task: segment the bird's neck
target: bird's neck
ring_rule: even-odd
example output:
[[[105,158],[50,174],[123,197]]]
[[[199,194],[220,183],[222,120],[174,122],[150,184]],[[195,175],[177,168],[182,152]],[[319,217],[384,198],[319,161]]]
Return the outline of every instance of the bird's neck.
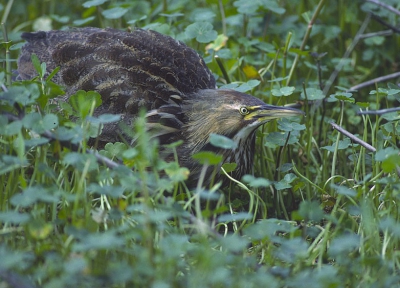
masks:
[[[240,181],[243,175],[251,173],[251,170],[253,165],[255,144],[255,128],[254,130],[241,133],[241,131],[233,137],[233,140],[236,144],[236,148],[231,150],[229,154],[225,158],[225,163],[236,163],[237,167],[233,174],[234,178]]]

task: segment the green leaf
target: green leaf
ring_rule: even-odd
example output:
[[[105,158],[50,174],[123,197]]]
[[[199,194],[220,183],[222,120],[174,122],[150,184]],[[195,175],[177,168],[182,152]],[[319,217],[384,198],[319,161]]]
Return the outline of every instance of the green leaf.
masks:
[[[282,14],[287,10],[279,6],[276,0],[253,1],[245,0],[238,0],[233,3],[233,4],[236,8],[237,6],[237,11],[241,14],[255,14],[259,8],[264,8],[265,10],[269,10],[277,14],[281,15]]]
[[[210,135],[210,142],[213,146],[224,149],[233,149],[237,148],[237,144],[231,139],[225,136],[212,133]]]
[[[392,95],[396,95],[400,93],[400,89],[389,89],[388,92],[388,96]]]
[[[361,243],[360,235],[352,234],[348,234],[346,235],[339,236],[337,237],[332,239],[328,251],[328,255],[334,258],[339,256],[340,255],[344,255],[342,256],[348,257],[349,253],[353,251],[355,251],[360,247]]]
[[[372,36],[374,37],[369,37],[365,39],[364,40],[365,44],[367,44],[369,46],[375,45],[378,46],[382,45],[385,39],[385,37],[381,36]]]
[[[293,165],[292,163],[285,163],[283,164],[278,168],[280,172],[281,172],[285,173],[290,171],[291,169],[292,171]]]
[[[238,82],[234,82],[221,86],[220,89],[232,89],[236,91],[244,93],[249,91],[256,87],[260,84],[260,81],[258,80],[250,80],[247,82],[242,83]]]
[[[400,223],[396,221],[391,217],[390,216],[386,216],[386,217],[381,220],[380,219],[379,227],[383,232],[388,231],[398,239],[400,238]]]
[[[47,64],[44,62],[42,63],[41,63],[40,67],[41,71],[40,72],[41,78],[43,78],[45,76]]]
[[[42,121],[43,121],[43,129],[48,130],[50,130],[58,126],[58,117],[54,114],[49,114],[45,115]]]
[[[217,51],[215,51],[215,55],[222,59],[231,59],[233,57],[232,54],[231,50],[227,48],[222,48],[224,49],[221,49]]]
[[[277,183],[274,184],[274,185],[277,190],[281,190],[290,188],[293,186],[290,183],[294,181],[297,177],[296,175],[292,173],[287,173],[282,180]]]
[[[170,235],[166,235],[161,239],[159,244],[165,256],[166,257],[172,260],[173,259],[179,259],[181,256],[182,247],[186,248],[189,247],[190,243],[187,235],[183,235],[171,234]]]
[[[122,157],[123,153],[128,149],[128,146],[124,143],[120,142],[117,142],[113,143],[108,143],[105,145],[104,150],[108,152],[109,158]]]
[[[392,171],[398,167],[399,167],[400,159],[400,155],[396,154],[398,155],[392,155],[388,156],[388,158],[383,161],[382,162],[382,170],[387,173]]]
[[[53,132],[57,139],[61,141],[70,141],[75,144],[79,143],[84,139],[83,134],[82,128],[79,126],[75,126],[71,129],[62,126],[60,127],[59,127]]]
[[[117,249],[115,248],[121,247],[125,244],[124,237],[119,237],[116,231],[109,230],[99,233],[94,233],[86,235],[86,237],[82,237],[79,242],[76,243],[72,246],[72,250],[76,252],[84,252],[90,250]]]
[[[237,234],[227,234],[227,235],[218,239],[222,249],[224,249],[224,251],[230,251],[234,253],[241,253],[246,249],[249,244],[248,239]]]
[[[9,282],[16,283],[11,286],[18,287],[16,286],[27,287],[34,287],[25,277],[17,274],[9,273],[12,271],[17,271],[20,269],[25,269],[31,265],[35,258],[31,252],[13,251],[13,248],[5,245],[5,243],[0,243],[0,270],[6,271],[8,279],[11,279],[17,277],[17,281],[13,280]],[[2,276],[2,281],[5,281],[4,276]],[[6,284],[10,287],[11,285]]]
[[[56,74],[60,69],[59,65],[58,67],[55,68],[49,75],[46,79],[46,82],[51,80]]]
[[[266,1],[262,1],[260,2],[262,6],[262,7],[275,13],[281,15],[285,13],[286,11],[286,9],[278,6],[280,5],[278,3],[276,0],[268,0]]]
[[[40,78],[43,78],[44,74],[43,72],[42,74],[42,69],[40,61],[36,54],[31,54],[31,60],[34,67],[36,71],[39,75]]]
[[[400,153],[399,149],[396,149],[392,147],[388,147],[380,150],[376,152],[375,156],[375,160],[378,161],[383,161],[394,155],[398,155]]]
[[[223,169],[228,173],[232,172],[236,169],[237,165],[236,163],[224,163],[222,166]]]
[[[185,31],[185,35],[190,39],[196,38],[197,41],[201,43],[208,43],[215,40],[217,38],[218,34],[214,29],[213,31],[213,26],[211,23],[205,22],[196,22],[186,27]]]
[[[391,113],[386,113],[381,116],[384,119],[388,121],[396,121],[400,119],[400,116],[398,112],[389,112]]]
[[[21,43],[17,43],[10,46],[9,50],[13,51],[14,50],[18,50],[22,48],[22,46],[26,43],[24,42],[19,42]]]
[[[269,133],[265,139],[265,146],[269,147],[274,148],[274,145],[279,146],[284,146],[286,143],[288,135],[288,132],[271,132],[273,133]],[[292,132],[289,137],[289,139],[287,143],[288,145],[293,144],[298,142],[298,138],[296,134],[297,133]]]
[[[120,7],[116,7],[102,11],[102,14],[105,18],[110,19],[118,19],[120,18],[129,11],[128,9]]]
[[[288,77],[278,77],[271,80],[269,80],[266,82],[272,83],[277,82],[281,82],[288,79]],[[271,47],[271,49],[276,49],[273,47]]]
[[[123,151],[122,155],[123,159],[132,159],[136,157],[139,153],[140,152],[136,149],[134,148],[131,148],[127,149],[128,150]]]
[[[121,115],[111,114],[102,114],[97,117],[89,116],[87,118],[88,121],[92,123],[104,124],[113,123],[117,122],[121,120]]]
[[[51,223],[47,223],[42,219],[34,219],[28,223],[28,229],[29,235],[33,237],[34,239],[41,240],[46,239],[50,235],[53,230],[53,226]]]
[[[180,13],[175,13],[169,14],[165,13],[161,13],[158,15],[170,18],[175,18],[180,17],[185,15],[186,14]]]
[[[32,112],[34,113],[27,114],[22,120],[22,124],[28,129],[31,129],[35,124],[37,122],[41,120],[42,118],[40,114],[36,112]]]
[[[348,148],[351,144],[352,146],[351,140],[348,138],[343,139],[345,140],[339,140],[338,146],[337,148],[338,150],[342,150]],[[336,148],[336,143],[331,144],[333,145],[321,147],[321,149],[323,149],[327,150],[331,152],[334,152]]]
[[[212,21],[212,19],[216,17],[216,15],[213,11],[212,9],[206,8],[197,8],[193,10],[191,14],[192,14],[191,18],[193,19],[193,22]]]
[[[292,53],[302,56],[307,56],[311,53],[308,51],[302,50],[298,48],[291,48],[288,50]]]
[[[28,165],[28,161],[24,158],[25,159],[20,159],[19,157],[15,156],[4,155],[0,155],[0,175],[3,175],[9,172],[24,166],[26,166]]]
[[[7,136],[17,135],[21,130],[22,128],[22,122],[20,121],[14,121],[2,127],[0,127],[0,134]]]
[[[176,183],[178,182],[182,182],[188,179],[190,172],[186,167],[180,167],[178,163],[174,162],[169,162],[164,169],[164,170],[171,180]]]
[[[58,125],[58,117],[53,114],[49,114],[45,115],[42,119],[42,117],[39,113],[35,112],[35,113],[28,114],[23,118],[22,122],[25,127],[29,129],[31,129],[38,133],[42,133],[57,127]]]
[[[297,261],[301,261],[301,260],[306,258],[308,254],[308,246],[307,242],[299,237],[297,237],[297,238],[281,240],[281,245],[277,248],[276,257],[283,261],[287,263],[297,263]]]
[[[233,90],[235,90],[243,93],[247,92],[251,90],[259,84],[261,82],[258,80],[250,80],[250,81],[243,83],[238,87]]]
[[[206,151],[201,151],[203,152],[199,152],[193,155],[192,158],[196,160],[201,164],[215,165],[219,164],[222,160],[222,156],[220,155],[218,155],[212,152]]]
[[[370,107],[370,103],[368,102],[356,102],[356,106],[357,105],[361,108],[366,108]]]
[[[147,15],[143,15],[142,17],[138,18],[128,21],[127,20],[127,24],[133,25],[134,24],[138,21],[141,21],[147,19]],[[142,29],[148,29],[146,28],[142,27],[144,28]]]
[[[39,196],[42,191],[38,191],[38,189],[32,188],[31,189],[27,189],[23,192],[18,194],[13,195],[10,200],[11,204],[17,207],[19,206],[22,207],[28,207],[34,204],[38,201],[39,197]]]
[[[24,146],[30,148],[40,146],[50,142],[50,139],[44,138],[32,138],[34,139],[24,140]]]
[[[219,90],[220,89],[231,89],[236,90],[237,87],[239,87],[239,83],[237,82],[233,82],[220,86]]]
[[[83,154],[75,152],[68,152],[64,157],[62,161],[64,164],[73,166],[74,167],[80,171],[86,170],[90,172],[95,170],[98,169],[98,165],[97,160],[94,155],[90,154]]]
[[[357,192],[353,189],[343,186],[339,186],[339,185],[332,184],[331,187],[335,189],[337,193],[345,196],[354,197],[357,195]]]
[[[54,14],[53,15],[52,13],[51,18],[54,20],[58,22],[63,24],[67,24],[70,20],[70,17],[68,16],[62,16]]]
[[[5,212],[0,212],[0,222],[4,223],[17,224],[17,225],[26,223],[27,222],[31,219],[31,216],[29,214],[25,213],[20,213],[16,211],[9,211]]]
[[[323,219],[324,217],[324,213],[322,209],[321,208],[319,203],[315,201],[303,201],[302,203],[301,201],[299,208],[298,213],[304,220],[309,221],[317,222]]]
[[[352,97],[352,93],[345,92],[341,91],[342,92],[336,92],[336,93],[329,96],[328,101],[329,102],[334,102],[338,100],[350,103],[355,103],[355,99],[353,98]]]
[[[122,197],[125,190],[125,188],[121,186],[112,185],[114,186],[106,185],[101,185],[94,183],[90,183],[87,188],[87,191],[91,193],[96,193],[102,195],[106,195],[114,198],[118,198]]]
[[[325,95],[324,95],[322,90],[314,88],[308,88],[306,89],[306,93],[305,95],[304,90],[301,94],[301,99],[306,99],[310,101],[316,100],[320,100],[325,98]]]
[[[253,14],[258,10],[259,6],[259,2],[257,1],[242,0],[238,0],[234,2],[234,6],[237,7],[237,11],[242,14]]]
[[[88,18],[75,20],[73,22],[74,27],[75,26],[81,26],[86,24],[94,20],[95,18],[95,16],[90,16],[92,17],[86,17]]]
[[[295,87],[281,87],[283,88],[276,89],[272,89],[271,91],[272,95],[279,97],[283,96],[287,96],[292,95],[295,90]]]
[[[249,87],[254,88],[258,86],[261,82],[261,81],[253,79],[254,80],[250,80],[245,83],[249,86]]]
[[[238,212],[240,213],[230,214],[225,214],[218,217],[217,221],[220,223],[226,223],[235,221],[239,221],[248,220],[252,219],[253,215],[249,213],[245,212]]]
[[[88,8],[95,6],[98,6],[103,4],[109,0],[90,0],[92,1],[87,1],[82,4],[83,7]]]
[[[73,108],[77,113],[78,116],[82,119],[86,118],[89,114],[93,112],[94,109],[100,106],[102,102],[100,94],[96,92],[92,91],[87,92],[82,90],[79,90],[73,95],[69,98],[69,102]]]
[[[246,182],[250,186],[256,188],[263,187],[267,187],[271,185],[271,182],[268,180],[264,178],[260,177],[258,178],[251,175],[244,175],[242,179],[242,181]]]
[[[247,226],[244,230],[244,234],[252,239],[250,240],[274,239],[274,240],[280,238],[279,236],[275,236],[279,233],[290,233],[299,229],[291,222],[283,220],[270,218],[272,219],[263,219],[259,221],[252,225]]]
[[[294,131],[301,131],[306,129],[306,127],[304,124],[300,124],[296,122],[290,121],[290,120],[286,118],[283,118],[278,121],[278,128],[281,130],[289,132]]]
[[[40,91],[38,85],[35,83],[31,83],[23,86],[11,86],[6,92],[2,92],[0,93],[0,97],[4,100],[8,100],[11,104],[12,105],[16,102],[21,104],[23,106],[27,106],[36,103],[36,99],[38,99],[40,95]]]

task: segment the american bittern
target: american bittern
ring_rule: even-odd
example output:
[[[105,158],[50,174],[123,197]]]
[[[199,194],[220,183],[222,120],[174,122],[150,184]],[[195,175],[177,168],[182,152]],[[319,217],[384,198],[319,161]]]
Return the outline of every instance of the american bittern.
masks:
[[[200,151],[212,151],[223,155],[223,163],[237,163],[237,168],[231,175],[238,180],[245,174],[251,172],[255,146],[255,129],[272,119],[304,114],[301,110],[268,105],[255,97],[232,90],[216,89],[216,80],[201,57],[192,49],[170,37],[151,31],[136,29],[130,33],[112,29],[84,28],[66,31],[56,31],[29,33],[21,34],[27,42],[23,47],[18,67],[19,79],[31,79],[37,75],[31,62],[31,54],[35,53],[42,62],[46,62],[48,73],[60,65],[60,70],[54,79],[58,83],[66,87],[66,98],[79,90],[93,90],[99,92],[102,98],[102,105],[96,110],[95,115],[106,113],[120,114],[122,122],[131,125],[141,107],[148,110],[147,117],[149,127],[157,128],[157,136],[161,145],[183,140],[183,144],[176,149],[180,165],[189,168],[191,172],[191,181],[197,181],[202,166],[190,156]],[[214,147],[208,142],[211,132],[229,137],[237,144],[235,149],[222,149]],[[105,142],[119,141],[118,124],[112,124],[104,127],[99,139]]]

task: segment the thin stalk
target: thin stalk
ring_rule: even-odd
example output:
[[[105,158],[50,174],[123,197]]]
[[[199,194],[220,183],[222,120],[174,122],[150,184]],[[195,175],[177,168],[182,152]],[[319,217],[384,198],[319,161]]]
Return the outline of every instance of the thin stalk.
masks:
[[[335,174],[336,168],[336,163],[338,155],[338,150],[340,135],[342,134],[338,133],[337,132],[337,136],[334,150],[333,155],[331,173],[331,178],[333,178]],[[341,106],[340,112],[340,116],[339,120],[340,122],[339,126],[342,126],[343,117],[344,113],[344,102],[342,101],[340,102]]]
[[[285,46],[283,52],[283,63],[282,74],[282,78],[285,78],[286,76],[286,72],[287,56],[291,40],[292,36],[292,34],[293,33],[289,32],[286,39],[285,44]],[[286,86],[286,80],[283,80],[283,86]]]
[[[7,21],[8,17],[9,14],[14,1],[15,0],[9,0],[6,6],[1,20],[1,24],[3,25]]]
[[[255,199],[259,200],[262,205],[264,211],[267,211],[267,208],[265,203],[258,194],[251,190],[245,185],[241,182],[237,180],[232,177],[221,167],[221,172],[223,172],[225,176],[235,183],[241,188],[245,190],[249,195],[250,198],[249,209],[248,213],[251,214],[253,209],[254,203],[254,199]],[[241,226],[242,227],[244,224],[241,225]],[[267,215],[262,215],[265,216]]]
[[[323,93],[325,95],[327,94],[333,84],[339,73],[342,69],[345,63],[344,59],[347,59],[350,55],[350,54],[354,49],[355,47],[362,38],[361,36],[362,36],[369,23],[371,18],[370,14],[367,14],[366,18],[365,19],[349,47],[348,47],[343,56],[339,62],[336,66],[334,71],[333,72],[330,76],[324,88]]]
[[[313,122],[314,117],[310,116],[308,119],[308,127],[310,127],[311,128],[306,130],[307,139],[306,143],[305,155],[307,155],[307,158],[310,159],[312,154],[311,152],[312,148],[313,128],[314,127]],[[305,98],[305,106],[304,104],[306,116],[307,115],[309,115],[309,109],[308,98],[306,88],[304,82],[303,85],[303,90]],[[310,179],[311,175],[310,174],[310,169],[308,168],[310,164],[309,160],[307,164],[306,175],[307,179]],[[307,199],[310,200],[311,198],[311,194],[310,187],[308,184],[307,189]]]
[[[228,84],[231,83],[230,77],[229,76],[220,58],[216,55],[214,58],[216,61],[225,79]]]
[[[321,0],[318,5],[311,19],[308,24],[307,30],[300,47],[300,50],[303,51],[310,36],[312,29],[313,25],[315,22],[322,9],[325,4],[326,0]],[[297,66],[300,56],[299,54],[296,54],[293,64],[289,73],[288,78],[286,85],[290,85],[289,84],[292,78],[294,71]]]
[[[293,168],[292,166],[292,169],[295,174],[306,182],[310,184],[313,188],[314,187],[322,193],[325,193],[325,190],[321,188],[310,180],[310,179],[302,175],[297,169],[295,165],[295,163],[292,159]],[[307,199],[310,200],[312,199]]]
[[[7,32],[6,27],[4,22],[1,23],[5,47],[5,54],[6,72],[6,82],[8,86],[11,86],[12,79],[11,78],[12,73],[11,68],[10,53],[9,49],[10,43],[8,40]]]
[[[219,8],[221,16],[222,30],[224,35],[227,35],[226,20],[224,9],[224,3],[223,5],[222,0],[220,0],[218,1],[219,5]]]
[[[320,248],[319,247],[318,264],[318,268],[321,269],[324,262],[323,257],[327,250],[327,246],[328,240],[330,237],[333,237],[330,230],[333,223],[331,222],[333,221],[329,221],[326,225],[324,230],[324,234],[319,246]],[[331,215],[335,215],[336,212],[341,201],[342,195],[338,195],[337,201],[336,201],[331,213]]]

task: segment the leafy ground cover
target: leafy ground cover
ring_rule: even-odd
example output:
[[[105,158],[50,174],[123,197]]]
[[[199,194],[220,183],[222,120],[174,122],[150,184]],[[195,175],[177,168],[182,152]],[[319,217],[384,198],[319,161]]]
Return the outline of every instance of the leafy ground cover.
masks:
[[[1,57],[3,65],[0,74],[0,280],[4,287],[300,287],[399,287],[399,186],[398,112],[367,114],[357,114],[361,111],[394,108],[399,101],[399,5],[398,1],[249,1],[105,1],[9,1],[0,5],[3,27]],[[212,186],[189,189],[184,183],[189,171],[175,163],[166,163],[158,158],[158,147],[145,132],[143,114],[136,122],[134,130],[139,139],[136,147],[129,147],[123,143],[111,143],[98,153],[87,150],[89,137],[95,136],[102,124],[115,121],[115,116],[91,117],[93,110],[101,101],[95,92],[78,92],[60,109],[51,102],[64,89],[43,76],[44,65],[35,61],[40,76],[32,81],[11,81],[22,42],[19,36],[22,31],[65,29],[70,26],[113,27],[123,29],[134,26],[156,30],[185,42],[201,54],[217,78],[219,87],[228,87],[252,94],[271,104],[280,105],[300,101],[307,117],[269,123],[257,132],[257,155],[253,174],[232,181],[231,187]],[[368,149],[332,128],[332,121],[373,147]],[[202,160],[214,161],[218,156],[214,155]],[[386,78],[368,82],[378,77]]]

